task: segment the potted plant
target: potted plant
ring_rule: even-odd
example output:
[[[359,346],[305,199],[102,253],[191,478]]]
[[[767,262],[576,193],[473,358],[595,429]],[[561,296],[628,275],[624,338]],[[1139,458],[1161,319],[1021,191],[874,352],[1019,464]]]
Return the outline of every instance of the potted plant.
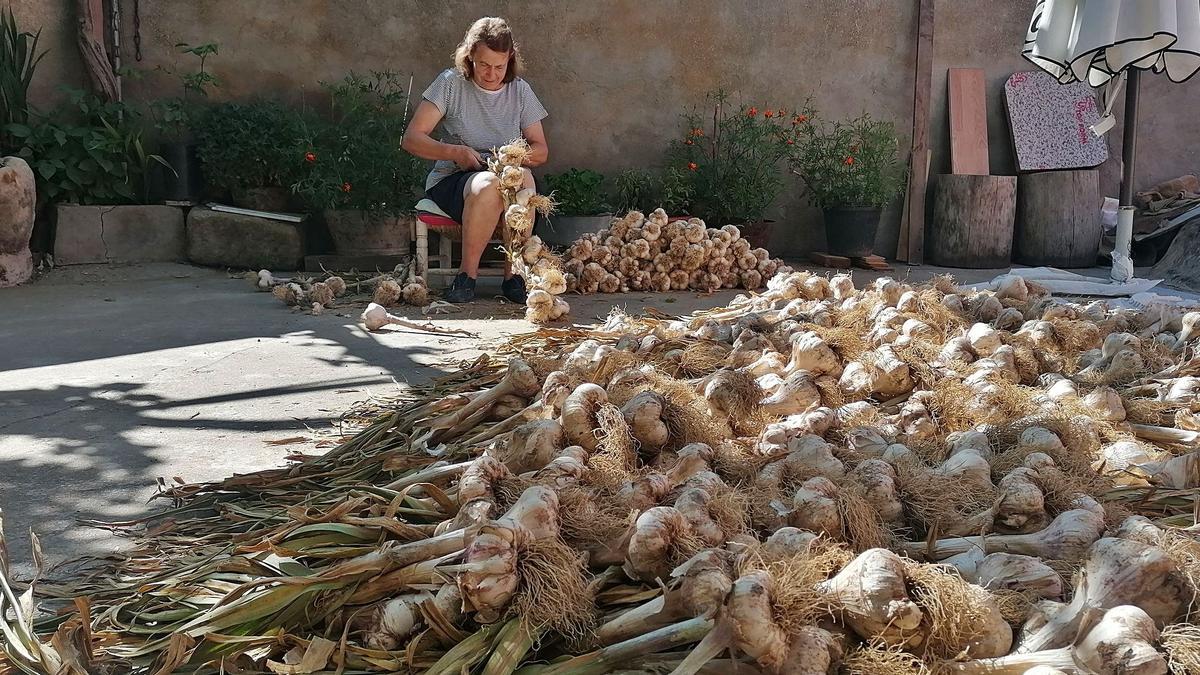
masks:
[[[544,178],[545,186],[556,202],[555,214],[549,221],[546,227],[539,228],[539,237],[550,245],[568,246],[585,233],[595,232],[607,227],[611,220],[612,208],[608,203],[603,185],[605,177],[598,172],[588,169],[571,168],[561,174],[547,174]]]
[[[424,174],[418,159],[399,148],[406,125],[407,99],[398,75],[390,72],[373,72],[368,77],[352,73],[337,85],[325,85],[331,96],[331,110],[328,119],[309,122],[294,159],[301,165],[301,177],[292,187],[313,209],[322,211],[338,253],[344,255],[394,254],[409,251],[412,206],[419,197]]]
[[[897,196],[905,182],[905,170],[899,160],[899,144],[893,123],[872,119],[867,113],[851,120],[828,122],[817,119],[815,112],[810,110],[803,114],[806,123],[799,125],[792,165],[794,172],[802,178],[809,203],[823,210],[828,253],[851,257],[864,257],[872,254],[882,209]]]
[[[166,166],[158,175],[163,199],[171,201],[195,202],[202,196],[203,188],[199,158],[193,132],[193,127],[200,112],[201,101],[207,98],[209,88],[219,85],[217,78],[206,70],[207,58],[218,53],[218,45],[214,43],[195,45],[181,43],[176,45],[181,53],[195,56],[199,61],[197,71],[181,74],[182,96],[153,101],[150,106],[159,140],[159,154],[164,158]]]
[[[689,205],[691,214],[703,218],[710,226],[737,225],[753,246],[766,248],[774,221],[764,219],[764,213],[782,191],[784,184],[784,162],[790,155],[794,138],[794,127],[790,122],[792,116],[783,108],[733,107],[726,92],[718,91],[707,95],[712,104],[711,117],[694,112],[684,115],[687,129],[680,139],[673,140],[668,151],[669,165],[677,170],[686,170],[693,196]]]
[[[197,151],[209,190],[230,195],[237,206],[264,211],[285,211],[288,207],[292,184],[299,178],[295,150],[306,132],[300,111],[276,101],[265,100],[248,103],[225,103],[210,108],[196,120],[195,129]]]
[[[674,167],[667,167],[659,171],[652,171],[644,169],[628,169],[620,173],[614,180],[613,198],[615,211],[621,214],[635,209],[647,212],[660,207],[673,219],[685,218],[693,196],[693,189],[690,182],[690,177],[684,171]]]

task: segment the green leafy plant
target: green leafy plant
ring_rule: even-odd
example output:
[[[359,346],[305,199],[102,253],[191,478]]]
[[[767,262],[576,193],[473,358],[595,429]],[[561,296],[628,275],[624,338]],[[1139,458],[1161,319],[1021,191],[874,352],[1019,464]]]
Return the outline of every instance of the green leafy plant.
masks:
[[[300,166],[296,159],[296,149],[303,143],[306,127],[301,111],[280,102],[263,100],[249,103],[226,103],[210,108],[194,122],[198,154],[202,162],[207,184],[213,188],[227,190],[268,187],[290,187],[299,177]]]
[[[893,123],[873,119],[867,114],[845,121],[821,121],[813,110],[806,113],[807,123],[799,127],[792,164],[793,170],[803,180],[808,200],[817,208],[852,207],[884,207],[898,195],[906,180],[906,171],[899,158],[899,144]]]
[[[784,188],[785,161],[791,154],[795,131],[791,121],[795,117],[783,108],[734,107],[725,92],[717,91],[707,95],[712,107],[711,116],[694,112],[683,114],[687,128],[682,137],[671,142],[668,152],[668,165],[673,169],[686,172],[692,193],[690,212],[716,225],[758,221]]]
[[[628,169],[618,174],[614,180],[614,206],[616,211],[621,213],[633,210],[647,211],[662,207],[669,215],[679,215],[687,213],[694,194],[689,178],[684,171],[671,167],[656,172],[644,169]]]
[[[10,7],[0,17],[0,151],[14,147],[14,140],[2,131],[10,124],[26,124],[29,115],[28,90],[36,67],[46,52],[36,50],[41,32],[31,33],[19,30],[12,11]]]
[[[330,94],[331,104],[328,118],[309,121],[292,160],[301,166],[301,177],[292,187],[311,206],[318,209],[350,209],[389,213],[397,213],[410,210],[421,191],[424,175],[420,161],[400,148],[407,121],[407,96],[398,75],[384,70],[365,76],[353,73],[337,84],[322,83]]]
[[[216,77],[206,70],[208,57],[218,54],[219,46],[215,43],[192,45],[179,42],[176,46],[180,53],[194,56],[199,61],[195,70],[180,74],[171,69],[160,68],[165,71],[178,76],[182,86],[182,95],[153,101],[150,106],[156,130],[161,138],[172,140],[183,140],[189,136],[196,118],[202,114],[200,102],[207,98],[210,88],[218,87],[220,83]]]
[[[145,173],[150,162],[164,163],[160,156],[145,153],[142,141],[141,118],[135,109],[121,103],[105,102],[93,94],[77,90],[68,90],[68,100],[47,115],[32,114],[28,124],[9,124],[7,130],[21,145],[17,154],[28,161],[37,178],[39,198],[49,202],[65,202],[83,204],[114,204],[135,203],[144,199]]]
[[[605,176],[593,170],[572,168],[560,174],[547,174],[544,178],[546,185],[552,193],[557,205],[556,212],[563,216],[591,216],[611,213],[611,208],[608,203],[603,184]]]

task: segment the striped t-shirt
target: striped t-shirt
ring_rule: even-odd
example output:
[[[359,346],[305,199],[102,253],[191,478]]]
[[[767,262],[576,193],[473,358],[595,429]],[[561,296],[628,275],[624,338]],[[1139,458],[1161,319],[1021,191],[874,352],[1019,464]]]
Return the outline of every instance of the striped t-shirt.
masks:
[[[487,91],[463,76],[454,68],[443,71],[424,92],[423,98],[434,104],[443,113],[442,126],[444,142],[465,145],[485,154],[521,136],[522,130],[545,118],[548,114],[526,81],[518,77],[495,91]],[[459,169],[451,160],[437,160],[426,182],[426,190]]]

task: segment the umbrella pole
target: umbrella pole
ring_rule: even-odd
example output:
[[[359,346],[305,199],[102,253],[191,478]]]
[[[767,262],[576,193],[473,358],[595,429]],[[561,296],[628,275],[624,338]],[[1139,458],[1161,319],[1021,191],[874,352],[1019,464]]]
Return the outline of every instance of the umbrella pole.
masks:
[[[1133,266],[1131,254],[1133,221],[1135,213],[1133,203],[1135,188],[1136,131],[1138,118],[1140,70],[1136,68],[1131,68],[1127,71],[1123,139],[1123,168],[1119,199],[1119,210],[1115,244],[1113,254],[1113,264],[1110,276],[1115,282],[1128,282],[1133,276]]]

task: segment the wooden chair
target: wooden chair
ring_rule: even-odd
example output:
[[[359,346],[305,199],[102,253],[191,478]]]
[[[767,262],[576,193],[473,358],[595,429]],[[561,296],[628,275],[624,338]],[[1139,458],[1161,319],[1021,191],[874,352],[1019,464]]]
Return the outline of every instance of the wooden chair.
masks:
[[[452,242],[461,241],[462,225],[446,214],[434,201],[424,197],[416,205],[416,222],[413,230],[416,256],[415,273],[422,276],[432,284],[432,276],[456,276],[458,267],[452,259]],[[509,263],[505,262],[503,267],[485,266],[481,264],[479,271],[479,276],[504,276]],[[431,230],[439,235],[438,254],[431,257],[429,251],[429,234]],[[501,239],[491,239],[488,244],[504,244]],[[436,268],[430,265],[436,263]]]

